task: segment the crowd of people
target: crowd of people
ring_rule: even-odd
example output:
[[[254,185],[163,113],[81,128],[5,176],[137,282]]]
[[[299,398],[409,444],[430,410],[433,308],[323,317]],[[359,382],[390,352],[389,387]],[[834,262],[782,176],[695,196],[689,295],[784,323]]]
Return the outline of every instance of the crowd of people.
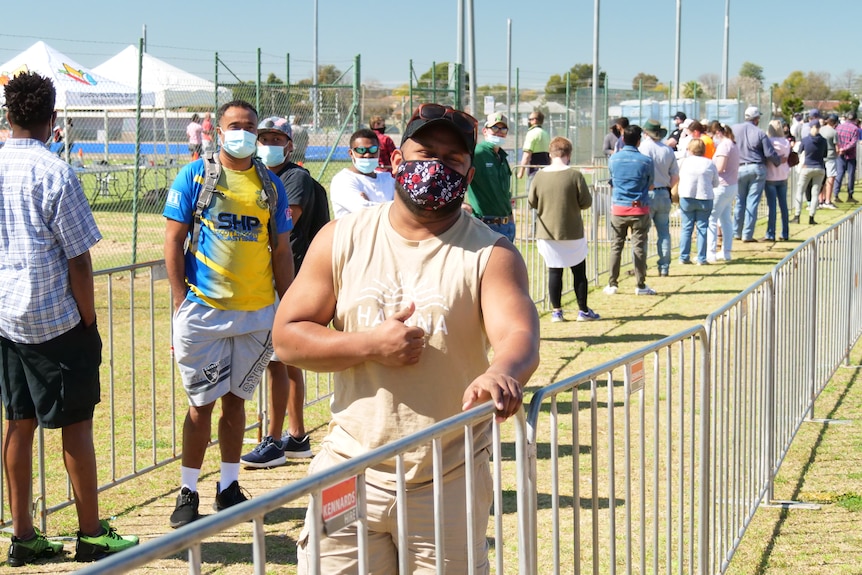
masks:
[[[604,293],[615,294],[618,288],[619,254],[631,229],[636,281],[635,295],[653,295],[657,292],[645,285],[647,233],[652,224],[656,229],[659,277],[669,274],[670,255],[668,221],[671,199],[678,202],[682,222],[679,263],[704,265],[731,259],[733,242],[768,242],[789,240],[791,223],[800,224],[802,210],[807,201],[808,225],[816,225],[815,214],[818,209],[834,209],[846,175],[847,202],[853,203],[857,143],[861,135],[856,112],[846,113],[843,118],[833,113],[822,119],[820,109],[796,115],[791,125],[778,118],[769,121],[766,132],[760,128],[761,112],[753,105],[744,111],[744,121],[731,126],[715,121],[701,123],[678,111],[673,117],[676,128],[670,135],[656,120],[648,120],[643,127],[630,125],[627,118],[616,119],[604,143],[613,188],[611,222],[613,237],[609,282]],[[768,211],[766,232],[763,238],[754,238],[759,204],[765,192]],[[789,216],[788,183],[791,169],[798,164],[797,184],[792,193],[794,216]],[[696,231],[697,252],[692,258],[692,234]]]

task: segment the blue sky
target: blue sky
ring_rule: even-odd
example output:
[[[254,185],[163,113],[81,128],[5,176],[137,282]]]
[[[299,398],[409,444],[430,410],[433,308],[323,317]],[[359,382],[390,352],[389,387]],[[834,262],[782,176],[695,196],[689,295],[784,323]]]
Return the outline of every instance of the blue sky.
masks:
[[[291,54],[291,81],[311,76],[313,57],[313,0],[273,0],[268,3],[216,0],[201,2],[153,0],[137,3],[97,0],[78,2],[44,0],[38,3],[4,1],[0,14],[4,24],[0,33],[0,65],[41,38],[84,66],[95,67],[130,44],[136,44],[146,23],[149,53],[191,72],[212,80],[215,51],[242,80],[254,79],[257,47],[262,49],[262,72],[285,76],[285,53]],[[333,64],[343,71],[352,65],[354,55],[362,54],[362,80],[392,86],[407,82],[411,57],[421,74],[434,62],[450,61],[456,58],[456,0],[368,0],[364,2],[341,0],[319,0],[319,64]],[[563,73],[574,64],[592,62],[593,0],[475,0],[477,82],[481,84],[507,83],[507,19],[512,18],[512,69],[519,67],[521,87],[542,87],[552,73]],[[791,0],[731,0],[730,77],[735,76],[744,60],[762,65],[767,83],[780,82],[793,70],[829,72],[836,83],[850,68],[862,75],[862,64],[855,63],[853,43],[843,50],[833,43],[830,26],[836,31],[845,16],[858,14],[858,0],[820,0],[816,3]],[[631,79],[639,72],[654,74],[665,84],[674,78],[676,0],[601,0],[600,61],[612,87],[631,86]],[[721,74],[725,0],[682,0],[681,79],[684,83],[706,73]],[[270,15],[258,12],[261,5],[272,8]],[[808,31],[817,22],[820,30]]]

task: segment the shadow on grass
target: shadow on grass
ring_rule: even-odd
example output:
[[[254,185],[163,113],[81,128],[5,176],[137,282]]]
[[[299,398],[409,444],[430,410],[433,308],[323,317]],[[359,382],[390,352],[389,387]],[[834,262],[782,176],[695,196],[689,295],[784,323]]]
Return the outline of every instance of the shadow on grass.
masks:
[[[505,515],[517,513],[517,492],[509,490],[503,490],[503,514]],[[551,509],[553,505],[551,494],[545,493],[539,493],[537,499],[537,510]],[[559,496],[559,509],[573,508],[574,499],[570,496]],[[585,510],[589,510],[593,508],[593,503],[591,498],[582,496],[579,500],[579,508]],[[610,500],[606,497],[599,497],[597,509],[608,509],[610,505]],[[624,505],[623,499],[616,499],[614,505],[616,507],[620,507]],[[492,508],[492,515],[495,513]]]
[[[784,507],[780,512],[767,544],[761,555],[754,575],[764,575],[769,569],[776,543],[780,540],[784,525],[793,510]],[[829,424],[823,424],[811,448],[809,456],[802,467],[799,474],[791,496],[792,500],[797,501],[806,483],[806,477],[818,458],[818,452],[824,440],[825,435],[829,428]],[[835,415],[846,399],[849,393],[858,380],[858,373],[853,375],[845,388],[837,398],[833,407],[824,419],[833,419]]]
[[[588,346],[605,346],[618,343],[641,342],[645,342],[652,343],[667,336],[663,334],[655,333],[641,333],[631,334],[628,333],[616,335],[602,334],[593,336],[579,335],[575,334],[570,337],[543,337],[543,342],[556,343],[578,343]],[[636,320],[643,320],[642,316],[637,317],[625,318],[618,318],[623,321]],[[573,359],[578,356],[562,356],[563,360]],[[664,316],[650,317],[650,320],[659,320],[664,318]]]
[[[550,443],[538,443],[536,446],[536,457],[540,460],[551,460],[551,447]],[[515,448],[513,443],[503,443],[501,447],[502,461],[515,461]],[[570,444],[560,444],[558,447],[558,457],[563,458],[568,458],[572,457],[574,447]],[[578,450],[579,455],[589,455],[592,449],[587,445],[579,445]]]
[[[557,415],[570,415],[572,412],[572,401],[557,401]],[[578,401],[578,410],[582,412],[590,409],[590,401]],[[598,411],[606,412],[608,408],[607,402],[601,401],[596,401]],[[544,413],[551,413],[551,402],[543,402],[540,411]],[[623,408],[625,403],[622,400],[614,402],[614,408]],[[614,384],[615,388],[623,385],[622,380]],[[604,379],[599,387],[606,387]]]
[[[232,565],[241,565],[248,566],[252,555],[253,546],[252,542],[245,543],[204,541],[201,545],[201,551],[202,573],[217,573]],[[282,535],[267,535],[265,539],[266,555],[266,564],[271,565],[297,565],[296,541],[289,537]],[[186,551],[165,557],[168,559],[186,561],[188,556]]]

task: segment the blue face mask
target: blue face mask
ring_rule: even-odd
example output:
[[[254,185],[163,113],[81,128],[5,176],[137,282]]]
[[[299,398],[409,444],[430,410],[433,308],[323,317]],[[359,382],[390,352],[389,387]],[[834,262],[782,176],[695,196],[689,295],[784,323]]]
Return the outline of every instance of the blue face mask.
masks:
[[[252,156],[255,152],[257,148],[257,136],[244,130],[227,130],[222,132],[221,145],[225,152],[234,158],[243,159]]]
[[[257,157],[268,167],[273,167],[281,165],[286,159],[283,146],[277,146],[257,145]]]
[[[375,171],[379,163],[379,159],[377,157],[369,158],[357,157],[353,157],[353,163],[357,170],[364,174],[370,174]]]

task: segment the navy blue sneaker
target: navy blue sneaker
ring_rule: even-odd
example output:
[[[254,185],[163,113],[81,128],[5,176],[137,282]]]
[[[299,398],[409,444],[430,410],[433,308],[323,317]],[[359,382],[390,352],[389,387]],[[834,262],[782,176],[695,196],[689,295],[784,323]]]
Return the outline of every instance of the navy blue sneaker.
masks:
[[[284,443],[282,441],[278,441],[267,435],[260,444],[249,453],[241,457],[241,461],[244,466],[250,468],[267,468],[286,464]]]
[[[284,446],[284,453],[287,458],[308,458],[312,457],[312,451],[310,445],[310,440],[307,434],[303,437],[298,439],[286,432],[282,438],[282,442]]]

